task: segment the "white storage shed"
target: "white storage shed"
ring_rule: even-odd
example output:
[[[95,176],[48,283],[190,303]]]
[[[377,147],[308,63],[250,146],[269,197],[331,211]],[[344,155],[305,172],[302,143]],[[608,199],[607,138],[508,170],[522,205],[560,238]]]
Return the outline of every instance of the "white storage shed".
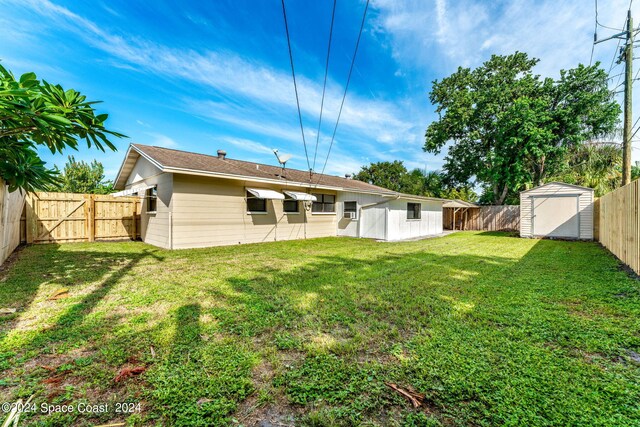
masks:
[[[338,194],[337,201],[342,207],[343,211],[338,221],[338,235],[392,241],[416,238],[441,234],[443,230],[442,204],[446,201],[443,199],[400,194],[393,196],[385,196],[348,192],[342,192]]]
[[[590,188],[558,182],[551,182],[543,185],[520,193],[520,236],[531,238],[552,238],[586,240],[593,240],[594,216],[593,212],[594,191]]]

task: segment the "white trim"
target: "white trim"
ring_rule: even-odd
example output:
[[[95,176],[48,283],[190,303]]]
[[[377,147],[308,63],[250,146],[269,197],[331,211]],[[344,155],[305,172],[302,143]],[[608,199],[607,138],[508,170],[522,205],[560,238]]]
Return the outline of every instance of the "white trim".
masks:
[[[118,182],[123,169],[129,157],[129,155],[134,145],[130,144],[128,148],[123,161],[119,168],[118,172],[114,181],[114,185],[117,185]]]
[[[336,215],[336,212],[311,212],[312,215]]]
[[[155,166],[160,169],[164,171],[164,166],[147,154],[145,153],[134,145],[130,146],[135,149],[139,154],[150,162]]]
[[[549,182],[544,184],[521,192],[522,194],[530,192],[538,189],[544,187],[551,185],[555,185],[566,186],[575,188],[586,191],[593,192],[594,192],[594,189],[587,187],[571,184],[561,182],[553,181],[554,182]]]
[[[264,215],[268,214],[268,211],[247,211],[246,214],[249,215]]]

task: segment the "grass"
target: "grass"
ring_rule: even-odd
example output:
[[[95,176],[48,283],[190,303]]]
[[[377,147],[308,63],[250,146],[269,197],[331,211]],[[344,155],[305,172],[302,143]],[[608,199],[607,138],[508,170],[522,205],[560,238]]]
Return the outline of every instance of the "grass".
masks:
[[[447,237],[415,242],[387,243],[341,238],[334,238],[169,252],[137,242],[28,246],[0,281],[0,307],[18,308],[17,314],[0,317],[0,402],[33,396],[38,410],[23,415],[25,425],[89,425],[124,422],[130,425],[208,426],[213,425],[257,425],[257,421],[313,426],[346,425],[432,426],[471,425],[639,425],[640,413],[640,287],[607,252],[594,243],[525,240],[498,233],[458,233]],[[50,405],[110,403],[107,413],[41,413],[42,403]],[[425,405],[416,410],[385,381],[426,394]],[[114,381],[121,368],[145,366],[145,373]],[[115,413],[117,402],[140,403],[129,413]],[[50,299],[60,289],[68,289],[68,298]]]

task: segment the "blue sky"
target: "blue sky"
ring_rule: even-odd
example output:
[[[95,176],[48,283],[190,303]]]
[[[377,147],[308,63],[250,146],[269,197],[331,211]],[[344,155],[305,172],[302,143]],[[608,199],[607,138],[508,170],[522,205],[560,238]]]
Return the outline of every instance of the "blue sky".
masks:
[[[79,90],[93,100],[103,100],[97,110],[109,113],[108,127],[126,134],[131,138],[116,141],[119,151],[103,153],[85,148],[74,154],[78,159],[102,161],[109,179],[114,177],[130,141],[213,154],[220,148],[227,150],[229,157],[274,164],[273,148],[294,155],[288,166],[305,170],[307,164],[299,128],[280,0],[226,1],[74,1],[0,0],[0,25],[3,30],[0,60],[16,74],[34,70],[40,78]],[[432,82],[453,72],[459,66],[478,66],[493,53],[504,54],[519,50],[541,59],[537,72],[555,77],[560,69],[589,62],[594,28],[594,5],[590,1],[526,0],[499,1],[441,0],[372,0],[343,113],[326,171],[335,174],[358,171],[361,165],[384,160],[403,160],[408,167],[439,169],[443,158],[422,152],[424,130],[435,117],[427,96]],[[309,155],[313,159],[332,4],[331,0],[315,1],[287,0],[287,10]],[[338,0],[325,109],[315,169],[320,172],[328,149],[365,4],[359,0]],[[621,28],[628,2],[624,0],[600,0],[599,22]],[[597,44],[594,58],[609,70],[616,42]],[[61,167],[67,158],[42,151],[44,159]],[[613,32],[600,28],[599,37],[603,38]],[[633,10],[640,21],[640,1]],[[611,74],[618,74],[623,67],[615,66]],[[640,160],[638,144],[633,158]]]

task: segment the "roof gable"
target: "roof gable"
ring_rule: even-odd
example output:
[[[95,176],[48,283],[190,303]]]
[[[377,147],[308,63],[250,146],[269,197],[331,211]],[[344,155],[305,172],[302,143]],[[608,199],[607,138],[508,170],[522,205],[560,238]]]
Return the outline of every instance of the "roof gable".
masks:
[[[593,192],[594,191],[592,188],[566,183],[556,181],[552,181],[539,186],[537,186],[528,190],[522,191],[521,194],[527,193],[541,188],[546,187],[553,185],[557,185],[561,186],[574,188]]]

